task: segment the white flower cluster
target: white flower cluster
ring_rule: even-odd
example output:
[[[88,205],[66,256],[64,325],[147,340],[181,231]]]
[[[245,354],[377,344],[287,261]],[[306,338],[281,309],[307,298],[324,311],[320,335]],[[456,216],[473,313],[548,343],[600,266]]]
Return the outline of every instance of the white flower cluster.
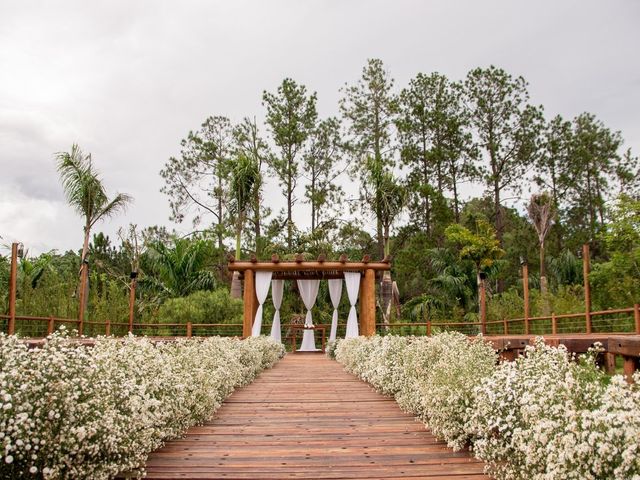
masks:
[[[204,339],[186,339],[164,344],[153,344],[149,340],[131,336],[125,339],[99,338],[93,347],[82,346],[62,333],[49,336],[42,348],[30,350],[15,336],[0,335],[0,478],[38,478],[73,479],[82,478],[105,479],[142,466],[150,452],[160,447],[166,439],[178,437],[190,426],[205,421],[235,388],[251,382],[262,369],[270,367],[285,354],[283,346],[265,337],[242,340],[215,337]]]
[[[491,473],[502,479],[640,479],[640,389],[637,384],[640,376],[636,376],[636,385],[628,385],[621,376],[608,377],[596,367],[593,354],[585,356],[578,361],[563,347],[549,347],[540,338],[535,345],[527,348],[525,354],[513,362],[504,362],[491,376],[484,379],[476,389],[472,416],[467,428],[474,439],[473,446],[476,455],[489,463]]]
[[[467,443],[469,437],[464,428],[468,420],[473,390],[481,378],[491,374],[495,366],[497,358],[493,348],[480,338],[469,341],[468,337],[458,333],[445,333],[431,337],[406,337],[394,336],[359,338],[341,340],[336,348],[336,359],[343,364],[347,370],[372,384],[376,389],[388,395],[394,395],[403,410],[413,413],[429,426],[435,434],[445,439],[450,446],[459,449]]]
[[[412,412],[456,450],[468,444],[477,457],[487,462],[488,472],[500,479],[640,479],[640,374],[635,375],[636,385],[628,385],[621,376],[608,377],[595,366],[595,355],[588,355],[577,361],[564,347],[549,347],[540,339],[516,361],[497,364],[493,348],[480,337],[471,340],[460,334],[446,333],[430,337],[362,337],[339,341],[335,349],[336,358],[349,371],[369,382],[381,392],[394,396],[404,410]]]

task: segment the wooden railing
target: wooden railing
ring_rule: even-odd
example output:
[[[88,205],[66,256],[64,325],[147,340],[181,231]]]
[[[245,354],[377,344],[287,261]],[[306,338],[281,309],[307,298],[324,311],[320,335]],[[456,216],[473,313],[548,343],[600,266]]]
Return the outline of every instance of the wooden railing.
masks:
[[[503,335],[531,334],[540,335],[603,333],[628,334],[640,334],[640,305],[635,303],[634,307],[619,309],[564,314],[553,314],[546,316],[494,320],[483,322],[479,321],[471,322],[449,322],[431,321],[406,323],[376,324],[378,332],[383,333],[390,331],[421,335],[429,335],[443,331],[457,331],[468,334]]]

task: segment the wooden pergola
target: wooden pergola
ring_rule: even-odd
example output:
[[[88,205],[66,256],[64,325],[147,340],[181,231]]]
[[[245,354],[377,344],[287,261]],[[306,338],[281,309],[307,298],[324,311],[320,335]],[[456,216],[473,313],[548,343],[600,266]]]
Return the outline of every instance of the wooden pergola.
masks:
[[[333,279],[344,278],[344,272],[357,272],[361,274],[359,297],[359,334],[370,336],[375,334],[375,312],[376,306],[375,295],[376,273],[390,270],[390,263],[388,257],[379,262],[371,262],[370,257],[366,254],[360,262],[350,262],[344,254],[338,261],[326,261],[322,255],[315,261],[304,261],[302,255],[297,255],[295,261],[280,261],[277,255],[273,255],[271,261],[259,261],[254,257],[249,261],[239,261],[229,257],[228,271],[239,271],[244,282],[243,295],[244,306],[243,329],[243,338],[250,336],[258,305],[255,286],[255,271],[273,271],[272,279],[292,280],[305,279]]]

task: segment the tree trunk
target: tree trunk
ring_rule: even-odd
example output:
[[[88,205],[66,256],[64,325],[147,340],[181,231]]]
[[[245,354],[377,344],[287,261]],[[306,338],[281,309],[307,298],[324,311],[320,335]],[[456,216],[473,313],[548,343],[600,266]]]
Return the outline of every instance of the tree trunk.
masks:
[[[242,283],[240,280],[240,272],[234,270],[232,277],[230,293],[231,298],[236,299],[242,299]]]
[[[242,286],[239,278],[240,274],[238,271],[234,271],[232,277],[230,293],[231,298],[238,299],[242,298]],[[238,219],[236,229],[236,259],[240,260],[241,252],[241,240],[243,220],[243,214],[239,212]]]
[[[496,179],[494,182],[494,200],[495,218],[496,238],[498,239],[500,247],[503,247],[503,239],[504,221],[503,210],[500,203],[500,189],[498,180]],[[502,293],[505,289],[504,280],[502,279],[498,279],[497,284],[497,289],[498,293]]]
[[[88,264],[86,260],[88,251],[90,232],[90,224],[88,220],[84,228],[84,236],[83,247],[81,257],[80,278],[78,294],[79,307],[78,310],[78,331],[79,335],[83,335],[84,323],[84,319],[87,302],[88,272]]]
[[[457,180],[456,175],[454,169],[452,169],[451,174],[451,178],[453,194],[454,211],[455,219],[455,223],[460,223],[459,200],[458,195],[457,184]]]
[[[547,295],[548,289],[548,284],[546,275],[545,262],[545,250],[544,239],[540,244],[540,289],[542,300],[542,310],[543,316],[547,316],[551,314],[551,309],[550,300]]]
[[[385,330],[389,330],[390,325],[391,309],[393,297],[393,283],[390,271],[385,271],[380,285],[381,288],[380,291],[382,307],[382,317]]]
[[[260,244],[261,242],[261,225],[260,202],[260,195],[261,179],[258,184],[254,190],[254,220],[253,218],[254,228],[255,254],[259,259],[261,252]]]
[[[289,251],[292,249],[292,238],[293,234],[292,225],[292,182],[291,175],[289,175],[287,186],[287,243]]]

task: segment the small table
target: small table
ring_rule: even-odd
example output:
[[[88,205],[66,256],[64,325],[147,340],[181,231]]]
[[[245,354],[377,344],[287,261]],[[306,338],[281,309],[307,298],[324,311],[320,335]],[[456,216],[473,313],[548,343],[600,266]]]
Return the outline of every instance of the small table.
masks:
[[[311,331],[322,330],[322,345],[321,352],[324,353],[325,351],[326,325],[315,325],[311,327],[306,326],[302,325],[291,325],[292,335],[292,353],[296,353],[296,342],[297,336],[296,331],[299,330],[313,330]]]

